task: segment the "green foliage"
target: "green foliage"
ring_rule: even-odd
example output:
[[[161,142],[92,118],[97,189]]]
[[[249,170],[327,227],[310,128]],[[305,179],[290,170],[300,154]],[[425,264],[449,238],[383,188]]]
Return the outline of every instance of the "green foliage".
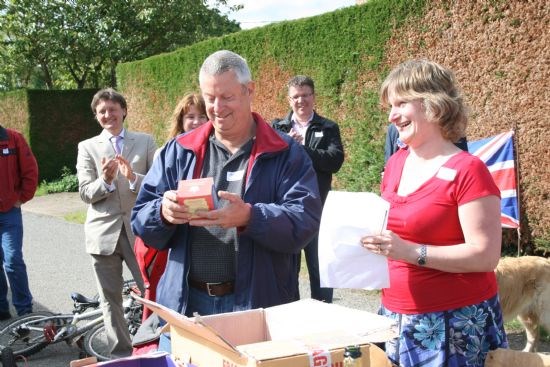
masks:
[[[27,94],[29,118],[28,116],[29,143],[38,163],[40,180],[52,180],[58,178],[61,167],[76,167],[77,147],[79,142],[98,134],[102,130],[91,112],[90,103],[97,89],[84,89],[67,91],[63,90],[50,91],[40,90],[28,90]]]
[[[26,140],[29,141],[28,116],[27,92],[24,90],[15,90],[17,91],[4,92],[0,92],[0,124],[5,127],[15,129],[24,135]]]
[[[521,323],[516,319],[514,319],[507,322],[505,322],[505,329],[508,334],[517,333],[524,333],[525,329]],[[544,343],[550,342],[550,335],[549,331],[542,327],[539,330],[540,337],[540,341]]]
[[[66,192],[78,192],[78,178],[68,167],[64,166],[61,171],[61,177],[56,180],[48,182],[45,179],[40,185],[40,192],[43,193],[48,194]]]
[[[13,0],[5,3],[0,15],[0,30],[4,37],[4,43],[0,47],[0,89],[9,89],[17,87],[52,88],[83,88],[89,86],[97,88],[107,85],[116,86],[115,66],[122,61],[130,61],[169,51],[210,37],[225,34],[239,30],[239,26],[218,10],[207,7],[204,1],[186,0],[175,1],[169,0],[146,1],[136,0],[121,1],[91,0],[69,1]],[[216,6],[226,5],[226,0],[217,0]],[[239,9],[229,7],[228,12]]]
[[[537,250],[546,255],[550,254],[550,231],[548,231],[540,236],[540,237],[534,239],[534,243]]]
[[[507,332],[520,332],[524,330],[523,326],[521,324],[518,319],[515,319],[505,322],[505,328]]]
[[[0,122],[2,126],[14,129],[22,133],[29,144],[38,163],[38,170],[41,180],[53,180],[58,178],[62,167],[76,167],[77,143],[100,133],[101,128],[95,119],[90,108],[90,103],[97,90],[93,89],[47,91],[47,90],[22,90],[0,93]]]
[[[222,49],[232,50],[246,58],[256,79],[267,61],[274,61],[279,68],[289,74],[306,74],[311,76],[316,82],[317,109],[320,113],[339,122],[343,133],[347,159],[342,169],[336,176],[336,188],[343,190],[377,191],[383,164],[383,142],[386,123],[378,105],[378,85],[371,89],[361,84],[360,75],[375,73],[381,80],[387,71],[383,67],[385,45],[393,30],[411,17],[422,15],[425,4],[425,0],[372,0],[363,5],[346,8],[318,16],[296,21],[287,21],[200,42],[171,53],[159,55],[136,62],[118,64],[117,71],[121,91],[141,96],[138,109],[147,112],[147,119],[153,119],[151,126],[163,126],[168,116],[165,105],[170,105],[185,91],[198,88],[198,72],[204,58],[213,52]],[[280,92],[269,85],[261,85],[266,94],[279,97]],[[163,141],[154,128],[149,132],[154,133],[157,141]],[[263,116],[268,120],[277,116]]]
[[[35,197],[43,196],[48,194],[46,185],[40,184],[39,184],[37,189],[35,193]]]
[[[79,211],[70,213],[64,216],[64,218],[66,221],[75,223],[80,224],[84,224],[86,219],[86,214],[88,213],[84,210],[85,211]]]
[[[338,186],[347,191],[366,191],[379,192],[379,185],[383,168],[383,156],[385,136],[385,129],[381,128],[386,125],[385,121],[386,115],[380,110],[378,102],[378,93],[375,91],[369,91],[366,95],[364,101],[365,114],[371,118],[359,120],[348,120],[347,124],[353,133],[351,143],[346,145],[347,162],[337,174]]]
[[[58,178],[62,167],[76,167],[77,143],[98,134],[101,130],[90,109],[90,103],[97,89],[71,90],[21,90],[0,93],[0,123],[5,127],[11,128],[23,133],[37,160],[40,180],[53,180]]]

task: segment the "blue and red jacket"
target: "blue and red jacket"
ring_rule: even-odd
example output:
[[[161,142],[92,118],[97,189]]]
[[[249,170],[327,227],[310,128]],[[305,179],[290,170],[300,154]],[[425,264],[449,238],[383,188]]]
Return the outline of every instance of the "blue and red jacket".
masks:
[[[248,225],[238,231],[239,246],[236,262],[235,297],[235,311],[272,306],[294,301],[298,285],[297,264],[297,255],[319,230],[322,207],[315,173],[310,160],[304,149],[289,137],[273,130],[259,115],[253,113],[256,124],[256,137],[248,166],[243,200],[252,205],[251,219]],[[132,227],[136,235],[141,237],[148,245],[160,249],[170,248],[168,263],[157,289],[157,302],[181,313],[185,313],[188,295],[188,275],[190,264],[190,232],[188,224],[174,225],[163,223],[160,212],[163,193],[168,190],[176,190],[179,180],[199,177],[213,127],[210,122],[190,132],[175,138],[163,148],[143,182],[132,215]]]
[[[30,148],[26,142],[22,134],[14,130],[5,128],[0,125],[0,212],[6,212],[12,209],[17,201],[24,203],[32,199],[37,188],[38,180],[38,169],[37,162]]]

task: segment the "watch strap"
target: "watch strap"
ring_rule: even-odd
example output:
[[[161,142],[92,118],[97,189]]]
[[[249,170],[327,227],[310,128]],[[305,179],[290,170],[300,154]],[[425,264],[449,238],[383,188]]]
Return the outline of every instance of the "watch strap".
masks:
[[[421,245],[420,246],[420,253],[418,258],[417,259],[417,264],[421,266],[422,266],[426,265],[427,259],[427,246],[423,244]]]

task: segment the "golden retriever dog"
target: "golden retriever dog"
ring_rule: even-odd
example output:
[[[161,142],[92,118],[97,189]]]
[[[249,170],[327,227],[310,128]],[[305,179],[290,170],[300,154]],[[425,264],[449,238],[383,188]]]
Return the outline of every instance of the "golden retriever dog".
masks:
[[[530,353],[505,349],[496,349],[488,352],[485,362],[485,367],[504,367],[508,366],[513,367],[550,367],[550,355],[547,355],[539,353]]]
[[[523,352],[536,352],[539,339],[540,325],[550,332],[550,259],[534,256],[524,256],[520,257],[506,257],[501,259],[495,271],[499,287],[499,295],[505,322],[517,317],[526,330],[527,342]]]

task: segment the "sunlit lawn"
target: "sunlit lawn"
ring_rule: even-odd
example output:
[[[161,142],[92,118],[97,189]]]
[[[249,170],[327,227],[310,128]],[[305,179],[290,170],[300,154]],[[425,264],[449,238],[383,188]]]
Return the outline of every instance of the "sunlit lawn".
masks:
[[[84,224],[86,217],[86,212],[84,209],[83,211],[79,211],[70,213],[65,215],[64,218],[66,221],[80,224]]]

